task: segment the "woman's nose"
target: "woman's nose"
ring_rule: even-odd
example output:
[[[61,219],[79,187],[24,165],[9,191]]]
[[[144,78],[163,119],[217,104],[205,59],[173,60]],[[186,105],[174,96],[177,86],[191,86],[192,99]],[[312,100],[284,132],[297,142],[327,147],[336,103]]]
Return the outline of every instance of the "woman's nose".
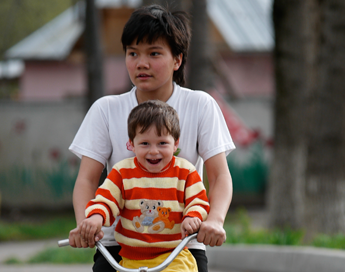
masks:
[[[138,59],[137,64],[137,68],[147,68],[149,67],[149,63],[147,57],[145,56],[140,56]]]

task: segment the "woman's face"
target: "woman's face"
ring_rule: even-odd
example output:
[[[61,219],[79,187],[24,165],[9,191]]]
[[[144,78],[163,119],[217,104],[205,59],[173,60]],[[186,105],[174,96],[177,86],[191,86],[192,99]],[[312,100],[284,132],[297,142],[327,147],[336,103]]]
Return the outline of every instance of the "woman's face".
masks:
[[[174,57],[168,44],[163,39],[159,39],[151,44],[145,42],[141,42],[136,45],[136,41],[126,47],[126,65],[131,81],[137,88],[137,98],[139,103],[151,99],[158,99],[166,102],[173,92],[173,86],[172,82],[173,78],[173,72],[179,69],[182,61],[182,54],[177,57]]]

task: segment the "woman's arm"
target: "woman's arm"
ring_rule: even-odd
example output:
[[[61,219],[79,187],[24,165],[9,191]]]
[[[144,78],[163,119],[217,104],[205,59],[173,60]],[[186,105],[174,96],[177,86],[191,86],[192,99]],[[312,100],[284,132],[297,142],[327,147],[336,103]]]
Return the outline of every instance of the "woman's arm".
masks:
[[[95,193],[98,187],[100,177],[104,167],[103,164],[95,160],[85,156],[83,156],[81,162],[73,193],[73,204],[74,208],[77,227],[70,231],[69,237],[70,245],[74,247],[94,247],[94,241],[90,243],[86,243],[80,236],[80,224],[85,218],[85,209],[88,202],[95,197]],[[103,233],[99,233],[97,239],[101,239],[103,237]]]
[[[214,246],[221,246],[226,239],[226,233],[223,227],[224,221],[228,211],[232,198],[233,191],[231,175],[230,174],[227,163],[225,153],[220,153],[208,159],[205,164],[209,185],[209,191],[208,195],[210,204],[210,211],[206,221],[201,224],[197,240],[207,245]]]

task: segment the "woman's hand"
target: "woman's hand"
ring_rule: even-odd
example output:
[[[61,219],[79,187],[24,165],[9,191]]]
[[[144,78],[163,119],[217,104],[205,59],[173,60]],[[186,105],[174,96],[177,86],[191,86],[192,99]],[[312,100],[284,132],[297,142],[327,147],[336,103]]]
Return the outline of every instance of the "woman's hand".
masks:
[[[69,234],[69,242],[70,246],[80,248],[86,248],[88,247],[88,243],[87,243],[81,238],[80,233],[80,228],[78,225],[76,228],[71,230]]]
[[[223,224],[214,220],[210,219],[212,220],[207,219],[206,221],[202,222],[199,231],[197,238],[198,242],[205,243],[203,244],[208,245],[212,247],[215,246],[220,246],[225,242],[226,238],[226,233],[223,227]]]

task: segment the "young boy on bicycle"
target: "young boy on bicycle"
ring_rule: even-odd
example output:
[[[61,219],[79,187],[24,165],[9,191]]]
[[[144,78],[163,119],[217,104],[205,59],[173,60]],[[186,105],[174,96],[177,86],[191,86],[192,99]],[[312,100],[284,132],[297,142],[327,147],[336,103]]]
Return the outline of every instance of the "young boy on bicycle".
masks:
[[[129,268],[138,268],[142,266],[153,267],[163,262],[166,258],[180,242],[182,238],[199,230],[201,224],[207,217],[209,206],[205,188],[201,179],[194,166],[186,160],[175,156],[178,146],[180,134],[179,120],[176,111],[166,103],[156,100],[150,100],[140,104],[132,110],[128,118],[129,148],[135,153],[135,157],[123,160],[114,165],[105,182],[99,188],[96,193],[96,197],[88,203],[86,210],[86,218],[81,225],[81,235],[84,240],[91,240],[100,232],[103,225],[111,226],[117,216],[121,214],[121,218],[115,229],[115,239],[121,246],[122,266]],[[188,249],[184,249],[164,271],[197,271],[197,266],[194,258]]]

